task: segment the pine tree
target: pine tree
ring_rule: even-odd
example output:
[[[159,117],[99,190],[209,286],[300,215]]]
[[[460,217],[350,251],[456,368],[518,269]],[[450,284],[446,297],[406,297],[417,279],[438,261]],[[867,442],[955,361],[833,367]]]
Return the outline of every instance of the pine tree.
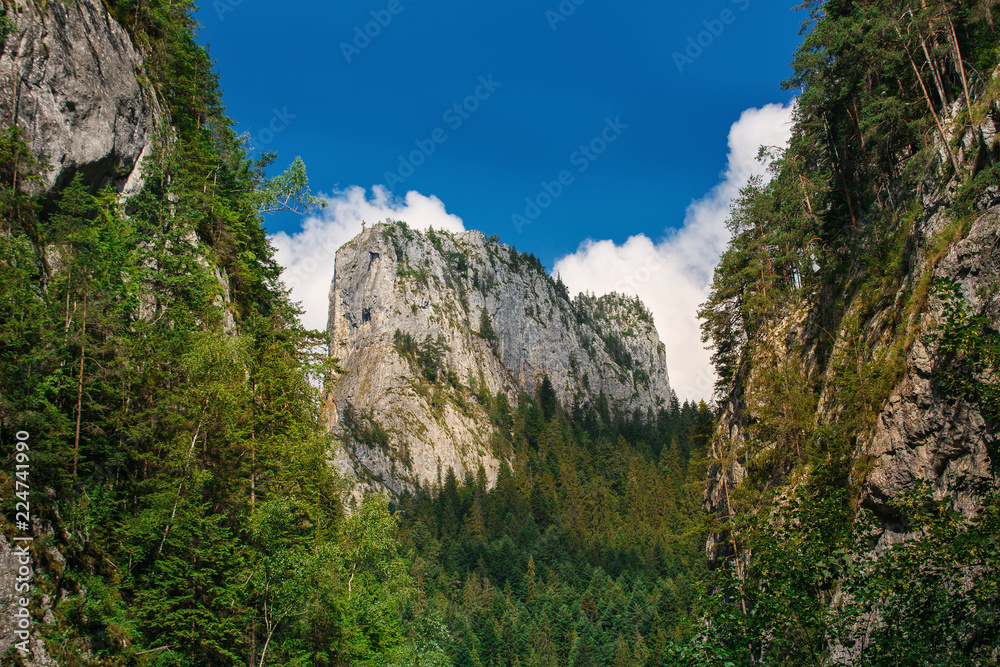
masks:
[[[557,399],[554,388],[548,375],[544,375],[538,389],[538,399],[539,407],[542,412],[542,417],[546,423],[555,416],[557,407]]]

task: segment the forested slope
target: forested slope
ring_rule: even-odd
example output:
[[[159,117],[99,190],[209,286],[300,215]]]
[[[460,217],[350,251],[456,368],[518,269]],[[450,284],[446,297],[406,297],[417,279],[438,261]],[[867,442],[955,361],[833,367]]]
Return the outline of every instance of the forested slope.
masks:
[[[997,413],[1000,311],[997,276],[1000,203],[997,12],[994,2],[879,2],[805,2],[810,18],[787,85],[800,93],[790,146],[766,152],[773,179],[749,184],[731,212],[732,242],[717,268],[711,298],[702,308],[704,338],[713,345],[722,413],[713,443],[706,505],[723,522],[708,543],[729,606],[718,610],[702,638],[724,658],[740,664],[995,665],[1000,614],[997,530]]]
[[[12,537],[32,536],[30,609],[34,642],[16,647],[14,567],[6,568],[1,648],[7,664],[286,664],[305,654],[340,664],[370,656],[393,631],[391,599],[378,591],[392,577],[391,560],[370,566],[367,559],[394,530],[384,500],[367,505],[346,523],[339,508],[339,486],[324,463],[331,443],[319,425],[316,379],[324,374],[321,336],[302,329],[278,279],[279,272],[261,224],[261,213],[286,197],[308,206],[300,162],[281,179],[266,180],[262,171],[271,156],[253,159],[222,108],[217,80],[206,52],[195,42],[190,3],[151,2],[3,5],[4,65],[24,80],[9,103],[46,110],[45,94],[75,94],[75,104],[51,107],[53,122],[83,121],[133,76],[147,105],[122,112],[145,114],[135,125],[155,129],[138,140],[147,157],[135,166],[138,150],[123,150],[119,138],[89,137],[108,152],[88,154],[22,120],[0,133],[0,432],[3,438],[3,562],[15,565]],[[142,54],[135,66],[104,69],[105,88],[48,88],[43,77],[86,65],[71,61],[78,39],[105,39],[104,34],[127,36],[129,46],[98,43],[85,53],[101,59]],[[12,525],[17,490],[31,503],[31,529]],[[115,190],[125,185],[115,168],[138,173],[127,201]],[[56,152],[61,178],[53,178],[47,152]],[[15,454],[16,433],[27,437],[29,451]]]

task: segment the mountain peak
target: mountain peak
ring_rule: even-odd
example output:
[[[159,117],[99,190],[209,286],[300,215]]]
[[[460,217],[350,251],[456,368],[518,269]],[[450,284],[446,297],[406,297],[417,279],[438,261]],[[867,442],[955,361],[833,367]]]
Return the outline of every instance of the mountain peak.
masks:
[[[328,400],[328,422],[342,437],[345,447],[338,453],[337,464],[377,487],[396,492],[437,479],[439,467],[452,467],[460,477],[482,465],[492,481],[504,457],[503,406],[516,406],[521,395],[532,395],[544,377],[548,377],[562,405],[601,406],[613,411],[644,414],[667,405],[671,397],[664,350],[647,308],[636,297],[579,295],[573,300],[562,282],[548,275],[539,260],[480,232],[416,231],[400,221],[373,225],[338,251],[330,302],[330,352],[341,368]]]

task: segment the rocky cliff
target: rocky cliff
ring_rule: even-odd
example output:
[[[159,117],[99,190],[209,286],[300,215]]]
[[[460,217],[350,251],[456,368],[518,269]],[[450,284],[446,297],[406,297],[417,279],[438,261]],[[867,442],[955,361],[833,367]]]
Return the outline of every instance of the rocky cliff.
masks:
[[[95,191],[109,182],[119,190],[136,191],[141,188],[136,164],[148,149],[154,125],[160,115],[155,96],[142,83],[143,59],[127,33],[98,0],[82,0],[71,3],[35,3],[6,4],[5,38],[0,49],[0,123],[18,125],[35,154],[47,156],[52,168],[45,176],[49,188],[65,186],[79,171]]]
[[[639,301],[615,295],[597,298],[583,294],[571,300],[563,284],[546,275],[538,261],[476,231],[454,235],[442,232],[418,233],[399,222],[374,226],[338,250],[330,301],[330,354],[341,367],[328,397],[327,419],[344,440],[335,462],[369,487],[398,491],[437,480],[450,466],[460,478],[482,466],[492,481],[505,454],[496,436],[504,421],[505,405],[516,406],[520,394],[532,394],[547,375],[562,405],[586,404],[643,413],[663,406],[671,395],[664,352],[649,313]]]
[[[875,552],[910,538],[893,502],[922,482],[930,485],[936,500],[944,499],[968,518],[978,513],[984,497],[997,487],[997,422],[988,420],[983,404],[950,395],[935,381],[935,372],[948,368],[955,360],[938,349],[937,338],[947,318],[947,302],[932,286],[941,280],[959,287],[972,317],[985,317],[988,332],[1000,330],[1000,186],[986,186],[979,197],[960,208],[962,174],[937,180],[928,172],[917,193],[901,193],[913,203],[900,238],[896,275],[882,280],[870,264],[857,261],[851,275],[834,288],[797,296],[746,353],[738,377],[723,405],[712,454],[717,463],[710,468],[705,506],[724,521],[761,510],[733,500],[736,495],[746,501],[745,486],[755,486],[782,498],[808,479],[813,468],[799,451],[767,471],[770,478],[747,484],[752,468],[761,471],[761,460],[784,458],[789,447],[806,442],[806,438],[761,428],[762,424],[776,421],[774,399],[780,397],[786,421],[797,421],[813,434],[836,433],[849,444],[848,478],[857,507],[871,510],[881,523]],[[988,103],[989,110],[975,126],[950,125],[950,137],[963,168],[973,170],[972,161],[996,160],[1000,114]],[[733,555],[730,532],[712,534],[706,547],[713,563]],[[776,374],[797,379],[775,392]],[[961,103],[951,108],[952,120],[962,111]],[[944,162],[945,149],[938,143],[939,161]],[[996,382],[988,373],[978,380]]]

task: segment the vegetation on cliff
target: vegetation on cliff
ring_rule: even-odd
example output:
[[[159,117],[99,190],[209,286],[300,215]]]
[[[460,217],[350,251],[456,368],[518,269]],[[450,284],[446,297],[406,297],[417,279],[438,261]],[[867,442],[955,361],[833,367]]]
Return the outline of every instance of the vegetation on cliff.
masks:
[[[803,4],[810,18],[787,85],[801,91],[789,147],[763,151],[773,178],[749,183],[734,206],[729,223],[733,238],[716,271],[711,296],[702,309],[704,339],[713,345],[725,426],[716,436],[711,476],[720,495],[715,508],[727,523],[716,539],[723,593],[701,639],[720,659],[735,664],[994,664],[1000,604],[996,536],[996,330],[988,318],[970,311],[954,281],[932,282],[934,269],[986,209],[996,209],[1000,154],[993,131],[998,114],[996,2],[808,2]],[[960,514],[936,482],[941,470],[923,472],[937,488],[914,487],[909,494],[874,504],[862,498],[872,461],[867,449],[889,396],[907,371],[907,359],[918,340],[934,353],[934,400],[963,401],[969,412],[982,416],[991,446],[977,503]],[[872,550],[889,525],[911,540],[888,551]],[[924,317],[937,297],[946,303],[938,329],[927,332]],[[946,223],[934,238],[925,238],[928,221],[942,210]],[[880,508],[877,518],[858,503]]]

